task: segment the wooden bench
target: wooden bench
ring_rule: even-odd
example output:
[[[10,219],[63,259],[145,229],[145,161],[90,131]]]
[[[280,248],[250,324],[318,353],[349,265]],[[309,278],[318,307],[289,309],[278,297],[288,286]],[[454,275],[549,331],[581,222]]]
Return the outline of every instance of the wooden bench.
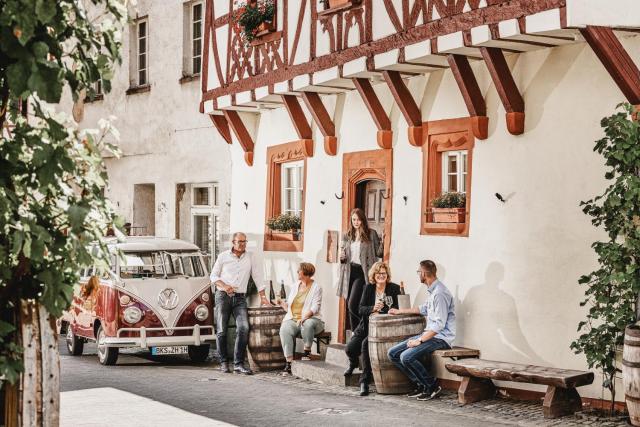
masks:
[[[437,350],[433,352],[433,356],[446,357],[455,360],[470,358],[478,358],[480,355],[480,351],[476,349],[467,348],[463,347],[455,347],[448,349]]]
[[[543,413],[545,418],[555,418],[572,414],[582,408],[582,401],[575,387],[591,384],[595,375],[591,372],[561,369],[478,359],[465,359],[445,364],[446,369],[451,372],[463,377],[458,392],[458,399],[461,404],[467,404],[494,397],[497,389],[491,380],[497,380],[546,385],[548,385],[543,405]]]

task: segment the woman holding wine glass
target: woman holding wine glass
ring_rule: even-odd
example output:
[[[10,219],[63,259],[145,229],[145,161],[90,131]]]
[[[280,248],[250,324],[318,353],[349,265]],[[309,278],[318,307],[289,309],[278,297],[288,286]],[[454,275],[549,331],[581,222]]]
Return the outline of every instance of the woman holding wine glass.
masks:
[[[401,292],[400,286],[391,282],[391,272],[389,266],[384,262],[375,262],[368,273],[369,284],[364,287],[359,307],[360,322],[356,328],[345,350],[349,360],[349,366],[344,375],[351,375],[358,364],[358,360],[361,354],[363,371],[360,379],[360,396],[365,396],[369,394],[369,385],[373,378],[368,349],[368,322],[370,314],[386,314],[390,308],[398,308],[398,296]]]

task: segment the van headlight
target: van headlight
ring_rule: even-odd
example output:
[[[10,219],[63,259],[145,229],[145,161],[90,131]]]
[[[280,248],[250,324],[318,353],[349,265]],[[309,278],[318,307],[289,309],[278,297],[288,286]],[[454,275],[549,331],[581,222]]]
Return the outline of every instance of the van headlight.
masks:
[[[142,316],[142,312],[139,308],[135,306],[130,306],[132,307],[127,307],[124,311],[124,319],[126,323],[133,324],[137,323],[141,320]]]
[[[196,306],[196,308],[194,314],[197,320],[202,321],[203,321],[208,317],[209,313],[209,309],[203,304]]]

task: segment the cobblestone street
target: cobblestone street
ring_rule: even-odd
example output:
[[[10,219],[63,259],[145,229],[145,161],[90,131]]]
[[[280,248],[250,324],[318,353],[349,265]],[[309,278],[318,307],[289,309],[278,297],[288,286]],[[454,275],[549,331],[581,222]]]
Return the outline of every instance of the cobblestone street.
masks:
[[[465,406],[458,405],[454,392],[445,392],[440,399],[429,402],[419,402],[405,397],[373,394],[365,398],[357,397],[357,389],[332,386],[311,382],[293,377],[283,377],[276,373],[262,373],[249,377],[217,372],[217,364],[210,362],[194,366],[181,357],[165,357],[153,360],[145,353],[128,353],[122,355],[115,367],[105,367],[98,364],[94,345],[88,344],[82,357],[69,357],[61,344],[62,392],[78,390],[110,387],[160,402],[193,414],[241,426],[284,425],[439,425],[462,426],[505,425],[537,426],[626,425],[623,419],[616,423],[599,420],[593,417],[581,415],[546,421],[542,416],[542,404],[496,399]],[[75,419],[73,424],[65,423],[65,410],[63,405],[62,425],[79,425]],[[109,414],[104,413],[99,416],[105,423],[109,418]],[[136,421],[138,425],[145,425],[143,421]]]

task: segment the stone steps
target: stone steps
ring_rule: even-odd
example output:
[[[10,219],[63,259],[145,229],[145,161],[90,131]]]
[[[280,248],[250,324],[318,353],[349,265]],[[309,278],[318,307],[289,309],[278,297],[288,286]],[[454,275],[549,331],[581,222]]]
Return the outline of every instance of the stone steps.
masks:
[[[344,376],[343,373],[346,368],[326,363],[325,361],[300,361],[294,360],[292,363],[292,374],[297,377],[324,384],[348,387],[349,386],[357,387],[359,385],[360,371],[355,371],[351,376]]]
[[[352,375],[345,377],[343,373],[348,366],[349,362],[344,350],[347,345],[341,344],[332,344],[327,347],[326,359],[322,361],[315,360],[309,361],[294,360],[292,364],[292,374],[297,377],[324,384],[340,386],[359,386],[360,371],[356,370]]]

